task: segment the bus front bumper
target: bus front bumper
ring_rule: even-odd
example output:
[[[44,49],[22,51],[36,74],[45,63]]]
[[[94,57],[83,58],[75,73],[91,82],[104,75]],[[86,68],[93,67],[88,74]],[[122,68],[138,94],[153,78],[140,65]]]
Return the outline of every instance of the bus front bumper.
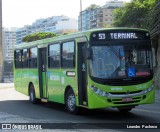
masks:
[[[142,104],[150,104],[155,102],[155,88],[153,87],[154,88],[147,89],[137,93],[125,94],[115,94],[117,95],[112,94],[108,94],[107,98],[106,96],[101,96],[92,92],[91,93],[88,97],[88,107],[89,109],[100,108],[112,107],[127,106],[129,105],[134,106]]]

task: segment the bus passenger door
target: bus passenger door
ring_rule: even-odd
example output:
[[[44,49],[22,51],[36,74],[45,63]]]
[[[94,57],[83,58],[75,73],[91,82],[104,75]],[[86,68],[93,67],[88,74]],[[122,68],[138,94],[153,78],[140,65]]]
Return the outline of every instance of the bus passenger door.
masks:
[[[83,54],[84,52],[83,53],[84,48],[86,45],[86,43],[84,42],[82,43],[78,43],[78,69],[77,67],[78,73],[78,91],[79,101],[79,105],[83,105],[86,106],[88,105],[87,96],[87,73],[86,69],[87,70],[85,55]]]
[[[47,74],[46,76],[47,68],[47,49],[46,47],[44,48],[39,48],[39,53],[38,51],[39,55],[38,53],[39,57],[38,55],[39,61],[38,65],[39,73],[39,82],[40,96],[41,100],[43,97],[43,99],[47,99],[47,94],[48,96],[47,90],[48,92],[47,87]]]

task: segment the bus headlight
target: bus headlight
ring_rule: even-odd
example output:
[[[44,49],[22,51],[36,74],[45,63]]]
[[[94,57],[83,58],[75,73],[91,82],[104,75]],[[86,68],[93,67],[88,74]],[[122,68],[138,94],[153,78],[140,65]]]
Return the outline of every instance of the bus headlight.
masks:
[[[155,86],[154,85],[153,83],[152,86],[145,90],[143,90],[143,94],[145,94],[153,90]]]
[[[90,88],[94,91],[92,92],[97,92],[98,89],[96,89],[98,88],[93,85],[90,85]]]
[[[102,91],[102,90],[97,88],[96,86],[92,85],[90,85],[90,87],[94,93],[96,93],[98,95],[108,97],[109,95],[109,93],[107,92]]]
[[[148,91],[149,90],[144,90],[143,92],[145,95]]]

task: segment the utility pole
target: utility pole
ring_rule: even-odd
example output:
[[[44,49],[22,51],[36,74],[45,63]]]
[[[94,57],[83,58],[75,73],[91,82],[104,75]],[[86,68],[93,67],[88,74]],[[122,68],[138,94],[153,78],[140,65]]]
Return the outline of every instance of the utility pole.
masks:
[[[3,80],[3,52],[2,49],[3,51],[2,46],[3,48],[2,43],[2,0],[0,0],[0,82],[4,81]]]

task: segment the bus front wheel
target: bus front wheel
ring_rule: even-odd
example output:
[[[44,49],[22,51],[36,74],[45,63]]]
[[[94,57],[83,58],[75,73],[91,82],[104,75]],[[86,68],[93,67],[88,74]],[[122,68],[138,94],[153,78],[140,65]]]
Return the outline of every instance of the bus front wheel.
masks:
[[[34,104],[37,102],[35,95],[35,90],[33,85],[31,83],[29,91],[30,102]]]
[[[78,114],[78,107],[76,105],[76,99],[74,94],[72,90],[73,89],[69,89],[66,94],[65,98],[65,102],[66,108],[68,112],[74,114]]]

